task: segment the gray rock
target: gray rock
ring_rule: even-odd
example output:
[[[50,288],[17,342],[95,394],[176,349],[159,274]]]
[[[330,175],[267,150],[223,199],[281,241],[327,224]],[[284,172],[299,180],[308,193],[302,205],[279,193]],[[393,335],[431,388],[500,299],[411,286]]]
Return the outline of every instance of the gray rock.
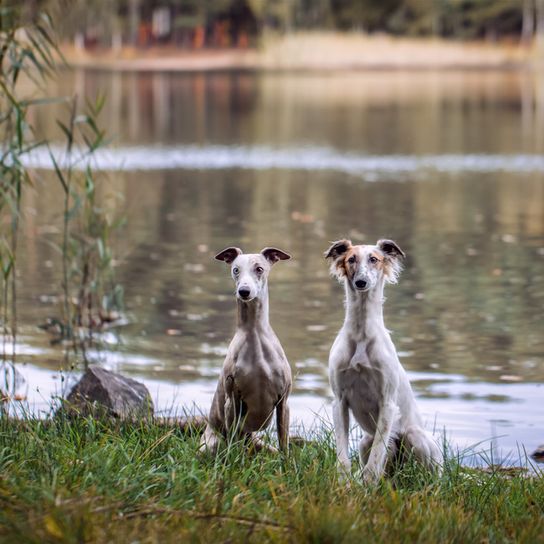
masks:
[[[70,416],[108,416],[123,419],[131,419],[152,418],[154,409],[152,399],[146,386],[134,380],[96,366],[92,364],[86,371],[80,380],[73,388],[64,402],[61,411]]]
[[[544,463],[544,444],[538,446],[535,451],[531,454],[532,459],[540,463]]]

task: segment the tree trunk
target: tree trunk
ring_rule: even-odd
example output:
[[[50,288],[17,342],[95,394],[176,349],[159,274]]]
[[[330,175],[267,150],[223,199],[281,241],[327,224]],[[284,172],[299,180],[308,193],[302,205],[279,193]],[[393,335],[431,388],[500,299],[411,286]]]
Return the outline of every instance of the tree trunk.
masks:
[[[522,22],[521,41],[522,45],[530,45],[534,34],[535,22],[534,4],[534,0],[523,0]]]
[[[140,21],[140,0],[129,0],[129,23],[130,43],[134,46],[138,46],[138,40]]]

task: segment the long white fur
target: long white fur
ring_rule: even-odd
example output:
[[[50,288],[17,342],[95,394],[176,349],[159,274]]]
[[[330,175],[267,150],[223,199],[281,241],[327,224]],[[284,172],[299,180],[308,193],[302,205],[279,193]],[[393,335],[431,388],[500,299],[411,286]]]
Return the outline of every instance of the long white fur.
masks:
[[[407,375],[398,358],[395,347],[384,324],[383,313],[383,292],[385,283],[396,283],[402,269],[401,260],[405,255],[395,242],[380,239],[375,246],[361,245],[355,246],[348,240],[341,240],[332,244],[325,256],[331,260],[331,273],[345,285],[345,321],[332,346],[329,359],[329,378],[334,395],[333,418],[340,475],[345,477],[351,470],[348,447],[350,412],[365,433],[359,445],[359,454],[365,482],[374,483],[384,475],[387,463],[395,454],[397,439],[402,439],[418,460],[430,468],[440,468],[443,459],[441,451],[431,435],[425,431]]]

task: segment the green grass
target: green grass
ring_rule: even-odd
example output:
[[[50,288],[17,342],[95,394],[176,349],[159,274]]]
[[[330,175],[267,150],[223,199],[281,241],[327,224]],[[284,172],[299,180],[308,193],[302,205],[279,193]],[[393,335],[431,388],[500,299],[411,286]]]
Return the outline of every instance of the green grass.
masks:
[[[455,461],[449,461],[442,476],[432,476],[410,464],[393,479],[372,488],[363,486],[355,475],[349,487],[337,482],[334,449],[330,434],[324,429],[317,441],[293,447],[289,457],[264,453],[252,455],[239,444],[228,445],[215,459],[198,457],[198,436],[185,436],[179,431],[151,424],[110,426],[92,420],[44,422],[29,420],[15,422],[0,418],[0,541],[5,542],[214,542],[461,542],[544,542],[544,478],[492,474],[464,469]]]

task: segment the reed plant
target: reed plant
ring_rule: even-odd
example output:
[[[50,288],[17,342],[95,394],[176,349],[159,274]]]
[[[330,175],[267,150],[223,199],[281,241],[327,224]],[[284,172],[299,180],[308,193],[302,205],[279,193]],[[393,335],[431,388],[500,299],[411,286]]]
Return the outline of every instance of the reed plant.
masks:
[[[81,96],[49,97],[46,91],[45,84],[57,75],[57,66],[64,61],[58,47],[54,18],[40,8],[30,9],[28,4],[8,0],[0,5],[0,306],[2,348],[0,398],[9,399],[16,386],[17,324],[17,255],[23,219],[21,206],[25,193],[39,184],[59,183],[63,196],[63,210],[60,227],[61,235],[57,246],[63,276],[58,287],[62,302],[59,312],[45,328],[55,332],[53,341],[64,343],[66,358],[72,366],[88,363],[87,349],[95,339],[93,334],[115,319],[122,307],[122,288],[115,283],[113,271],[114,260],[111,248],[111,235],[123,223],[115,213],[116,205],[102,198],[100,188],[106,181],[92,169],[92,156],[107,143],[104,130],[99,127],[98,121],[105,99],[102,95],[94,101],[85,101]],[[66,102],[66,115],[56,122],[64,140],[63,148],[54,145],[46,138],[38,137],[31,121],[33,108],[46,108],[57,102]],[[37,146],[49,149],[54,179],[27,167],[25,160]],[[29,81],[33,90],[28,94]]]

